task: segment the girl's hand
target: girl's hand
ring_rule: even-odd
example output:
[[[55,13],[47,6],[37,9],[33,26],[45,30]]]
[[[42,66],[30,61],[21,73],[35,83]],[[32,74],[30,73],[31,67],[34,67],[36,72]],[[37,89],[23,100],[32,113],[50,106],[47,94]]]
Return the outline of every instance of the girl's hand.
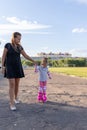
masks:
[[[51,77],[48,78],[51,79]]]
[[[37,62],[35,61],[33,62],[35,66],[37,66]]]

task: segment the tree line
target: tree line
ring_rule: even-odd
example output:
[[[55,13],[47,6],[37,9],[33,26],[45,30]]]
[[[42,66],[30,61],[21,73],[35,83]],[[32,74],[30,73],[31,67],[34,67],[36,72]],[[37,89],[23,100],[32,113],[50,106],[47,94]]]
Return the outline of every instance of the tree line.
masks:
[[[87,67],[87,59],[85,58],[66,58],[55,60],[50,59],[52,58],[48,58],[48,65],[51,67]],[[25,65],[29,66],[33,66],[33,63],[29,61],[25,60],[22,60],[22,64]],[[37,63],[39,66],[41,61],[39,59],[38,61],[37,59]]]

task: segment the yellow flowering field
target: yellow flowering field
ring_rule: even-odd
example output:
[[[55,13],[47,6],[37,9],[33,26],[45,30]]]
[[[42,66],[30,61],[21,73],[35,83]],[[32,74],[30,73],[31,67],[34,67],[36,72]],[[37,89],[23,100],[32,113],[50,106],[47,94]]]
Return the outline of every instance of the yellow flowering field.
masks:
[[[87,67],[58,67],[56,68],[49,68],[50,71],[53,72],[61,73],[69,75],[73,75],[81,77],[86,77],[87,79]]]

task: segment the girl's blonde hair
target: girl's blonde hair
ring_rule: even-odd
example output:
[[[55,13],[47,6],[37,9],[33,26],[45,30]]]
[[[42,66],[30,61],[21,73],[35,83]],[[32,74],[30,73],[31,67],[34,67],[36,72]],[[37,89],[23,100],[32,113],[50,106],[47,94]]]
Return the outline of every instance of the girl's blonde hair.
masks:
[[[14,43],[15,45],[14,40],[17,36],[21,36],[21,33],[17,32],[14,32],[12,35],[11,42],[13,45]]]

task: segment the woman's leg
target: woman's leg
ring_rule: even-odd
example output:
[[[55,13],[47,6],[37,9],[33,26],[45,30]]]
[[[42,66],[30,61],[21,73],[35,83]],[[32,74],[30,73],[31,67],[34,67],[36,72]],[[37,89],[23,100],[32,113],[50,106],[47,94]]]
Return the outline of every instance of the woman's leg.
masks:
[[[18,96],[19,86],[20,78],[15,78],[15,89],[14,91],[15,97],[16,100]]]
[[[9,93],[10,101],[10,105],[14,105],[14,96],[15,84],[15,79],[8,79],[9,83]]]

